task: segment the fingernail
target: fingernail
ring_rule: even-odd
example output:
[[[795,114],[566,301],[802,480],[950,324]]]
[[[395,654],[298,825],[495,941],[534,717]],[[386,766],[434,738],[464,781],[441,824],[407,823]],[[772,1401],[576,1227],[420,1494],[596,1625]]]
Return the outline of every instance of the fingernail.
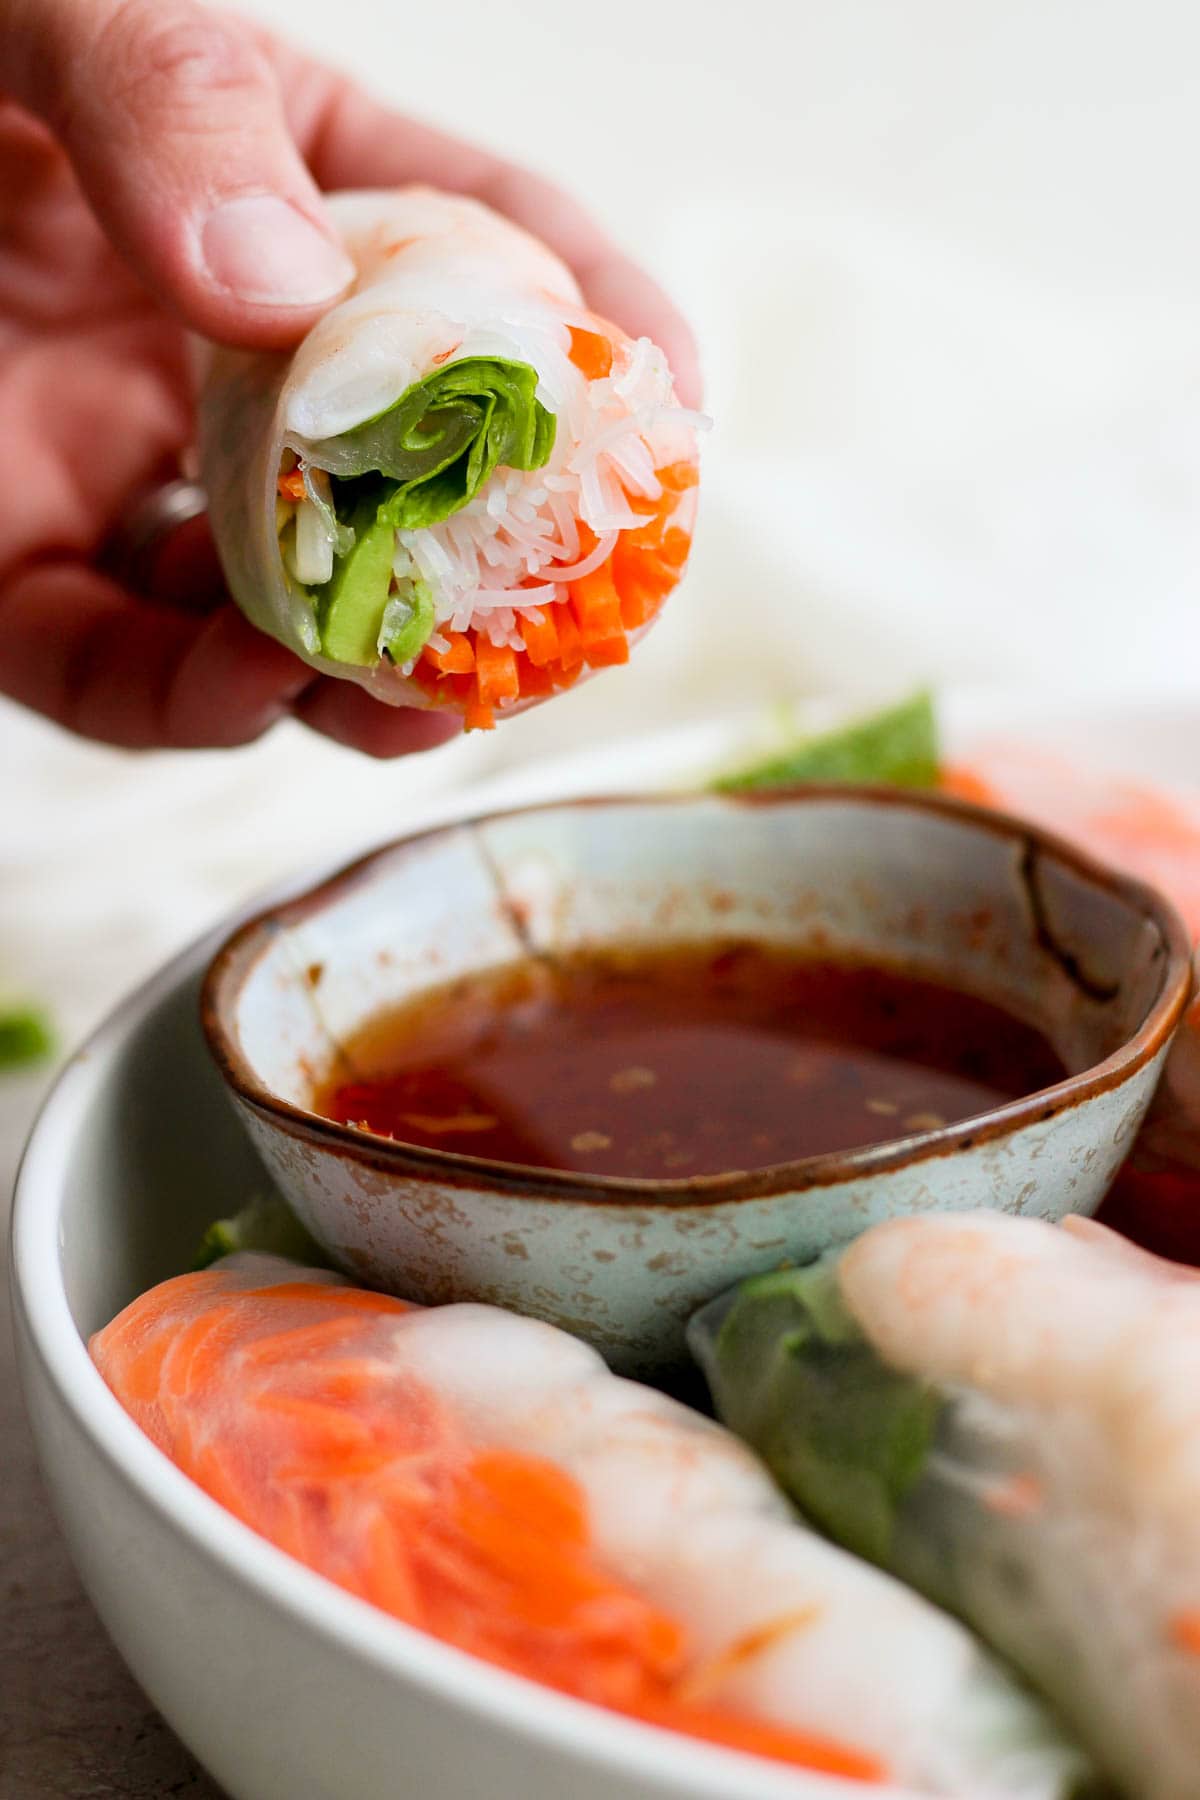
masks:
[[[345,253],[288,202],[274,195],[241,196],[223,202],[208,216],[201,234],[201,250],[211,279],[218,286],[253,304],[301,308],[332,299],[348,285],[356,271]]]

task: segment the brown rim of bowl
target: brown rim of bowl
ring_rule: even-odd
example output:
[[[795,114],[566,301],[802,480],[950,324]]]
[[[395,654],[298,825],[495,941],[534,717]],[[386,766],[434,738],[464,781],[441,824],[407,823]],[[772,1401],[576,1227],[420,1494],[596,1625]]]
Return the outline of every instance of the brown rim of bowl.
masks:
[[[294,1137],[345,1153],[374,1170],[549,1199],[580,1199],[628,1205],[679,1202],[698,1204],[754,1199],[832,1185],[966,1149],[1065,1111],[1117,1086],[1165,1048],[1182,1018],[1190,995],[1192,946],[1188,932],[1173,905],[1151,887],[1097,860],[1068,841],[1018,818],[932,791],[845,784],[807,784],[741,793],[690,792],[577,797],[455,819],[379,846],[291,899],[267,908],[240,925],[219,948],[205,973],[200,996],[201,1028],[223,1078],[237,1099]],[[584,1175],[409,1145],[327,1119],[276,1095],[253,1072],[225,1015],[272,938],[372,877],[378,865],[420,848],[442,835],[543,812],[584,808],[707,805],[759,808],[833,801],[870,808],[880,805],[942,815],[1023,845],[1028,855],[1052,857],[1140,912],[1160,931],[1162,970],[1158,994],[1137,1031],[1107,1058],[1065,1080],[965,1120],[915,1136],[744,1171],[671,1179]]]

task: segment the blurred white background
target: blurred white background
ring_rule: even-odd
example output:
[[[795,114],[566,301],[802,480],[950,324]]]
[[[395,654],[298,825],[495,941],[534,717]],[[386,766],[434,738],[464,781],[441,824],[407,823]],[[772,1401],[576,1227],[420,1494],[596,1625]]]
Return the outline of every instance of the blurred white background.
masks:
[[[483,769],[719,708],[821,689],[860,694],[923,677],[952,682],[1177,682],[1195,657],[1200,577],[1200,224],[1194,199],[1200,155],[1200,13],[1184,0],[611,0],[598,10],[544,0],[397,6],[382,0],[256,0],[254,12],[360,75],[394,102],[554,173],[662,277],[693,316],[703,342],[714,431],[707,446],[701,530],[688,582],[632,666],[497,732],[422,762],[374,767],[290,727],[236,755],[130,758],[72,742],[0,705],[0,756],[8,773],[0,854],[0,978],[52,995],[72,1036],[130,979],[262,881],[399,825],[410,802]]]

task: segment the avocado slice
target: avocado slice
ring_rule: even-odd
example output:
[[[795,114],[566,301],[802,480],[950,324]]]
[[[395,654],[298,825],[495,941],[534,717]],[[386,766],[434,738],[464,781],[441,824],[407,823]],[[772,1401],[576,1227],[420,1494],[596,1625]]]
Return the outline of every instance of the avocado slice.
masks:
[[[415,579],[409,583],[405,592],[394,596],[388,601],[381,627],[385,649],[394,664],[403,665],[418,654],[433,633],[435,618],[433,594],[427,583]]]
[[[396,529],[388,518],[382,516],[378,493],[357,506],[348,522],[356,534],[352,548],[336,562],[332,578],[319,593],[319,613],[322,653],[333,661],[367,666],[379,661],[378,637],[391,581]]]

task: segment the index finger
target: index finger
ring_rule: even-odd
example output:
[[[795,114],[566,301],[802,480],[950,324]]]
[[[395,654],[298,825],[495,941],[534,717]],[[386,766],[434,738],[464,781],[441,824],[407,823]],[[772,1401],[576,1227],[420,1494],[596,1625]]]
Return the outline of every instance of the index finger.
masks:
[[[589,306],[633,336],[649,336],[667,354],[681,403],[696,407],[702,398],[699,359],[691,328],[657,281],[618,248],[578,202],[552,182],[437,129],[396,113],[332,70],[299,57],[287,47],[271,41],[270,50],[279,67],[293,131],[319,185],[327,190],[421,183],[481,199],[548,244],[574,272]]]

